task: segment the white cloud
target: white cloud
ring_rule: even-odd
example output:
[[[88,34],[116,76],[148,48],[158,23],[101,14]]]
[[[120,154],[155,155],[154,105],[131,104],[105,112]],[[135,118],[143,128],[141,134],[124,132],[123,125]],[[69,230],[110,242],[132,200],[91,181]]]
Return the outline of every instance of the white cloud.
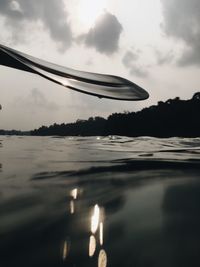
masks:
[[[172,62],[174,58],[174,54],[172,50],[171,50],[167,52],[161,52],[160,50],[156,49],[155,48],[155,53],[157,61],[157,64],[160,65],[168,64]]]
[[[128,50],[125,54],[123,58],[122,57],[122,62],[127,69],[129,69],[130,74],[134,76],[144,77],[148,76],[148,72],[146,68],[146,67],[140,65],[138,62],[140,51],[134,51]]]
[[[62,0],[59,1],[55,0],[39,0],[41,1],[23,0],[14,1],[8,0],[0,0],[0,14],[5,20],[5,24],[11,32],[12,39],[16,42],[23,43],[28,36],[32,34],[33,21],[36,27],[38,23],[42,23],[42,24],[49,33],[51,37],[58,45],[59,49],[65,50],[71,46],[73,38],[70,24],[68,20],[68,15],[65,9],[65,6]],[[28,33],[29,34],[21,34],[26,30],[30,23],[32,23]]]
[[[191,1],[185,0],[161,0],[163,11],[164,19],[162,27],[167,36],[170,36],[179,40],[183,42],[187,46],[178,62],[181,66],[192,65],[200,65],[200,17],[200,4],[199,0],[189,0]]]

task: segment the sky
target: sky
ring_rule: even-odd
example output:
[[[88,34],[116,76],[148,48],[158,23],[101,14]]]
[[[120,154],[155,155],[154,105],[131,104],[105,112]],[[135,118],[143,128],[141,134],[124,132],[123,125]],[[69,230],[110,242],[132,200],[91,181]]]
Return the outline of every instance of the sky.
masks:
[[[20,51],[51,62],[74,69],[100,73],[116,75],[129,79],[149,92],[150,98],[144,101],[134,102],[101,99],[76,92],[51,82],[39,76],[5,67],[0,66],[0,103],[2,107],[0,114],[0,129],[13,129],[30,130],[45,125],[74,122],[78,119],[86,119],[92,116],[99,116],[106,117],[115,112],[137,111],[161,101],[178,96],[182,99],[190,99],[196,91],[200,91],[199,87],[200,79],[199,71],[200,63],[200,0],[80,0],[0,0],[0,43]]]

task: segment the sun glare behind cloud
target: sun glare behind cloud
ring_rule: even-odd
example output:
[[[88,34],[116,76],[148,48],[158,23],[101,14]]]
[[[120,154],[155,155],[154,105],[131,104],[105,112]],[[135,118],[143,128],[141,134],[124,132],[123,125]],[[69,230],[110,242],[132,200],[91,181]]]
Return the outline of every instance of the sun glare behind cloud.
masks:
[[[80,22],[84,24],[84,26],[88,28],[93,26],[95,22],[95,21],[98,17],[98,16],[102,14],[105,9],[106,11],[107,5],[107,0],[100,0],[102,1],[96,0],[80,0],[78,6],[78,18],[80,21]]]

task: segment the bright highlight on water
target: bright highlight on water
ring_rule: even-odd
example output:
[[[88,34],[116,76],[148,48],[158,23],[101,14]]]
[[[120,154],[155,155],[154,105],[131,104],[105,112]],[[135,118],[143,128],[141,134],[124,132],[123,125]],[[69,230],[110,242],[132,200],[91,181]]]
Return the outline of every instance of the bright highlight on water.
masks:
[[[144,100],[148,98],[149,94],[142,88],[136,84],[126,79],[116,76],[86,72],[72,69],[60,66],[37,58],[15,50],[2,45],[0,45],[0,64],[9,67],[37,74],[45,78],[63,86],[70,89],[83,93],[99,97],[100,98],[106,98],[120,100],[135,101]]]

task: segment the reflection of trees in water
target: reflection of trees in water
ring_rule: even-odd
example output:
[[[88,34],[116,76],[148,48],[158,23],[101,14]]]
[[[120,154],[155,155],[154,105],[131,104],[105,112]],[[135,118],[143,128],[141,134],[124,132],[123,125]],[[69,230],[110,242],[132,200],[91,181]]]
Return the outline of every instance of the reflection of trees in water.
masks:
[[[167,262],[171,262],[171,266],[200,266],[200,258],[199,254],[200,244],[200,183],[196,181],[192,181],[185,184],[179,184],[169,187],[166,192],[163,201],[164,222],[163,227],[164,234],[165,250],[167,255],[166,258]]]

